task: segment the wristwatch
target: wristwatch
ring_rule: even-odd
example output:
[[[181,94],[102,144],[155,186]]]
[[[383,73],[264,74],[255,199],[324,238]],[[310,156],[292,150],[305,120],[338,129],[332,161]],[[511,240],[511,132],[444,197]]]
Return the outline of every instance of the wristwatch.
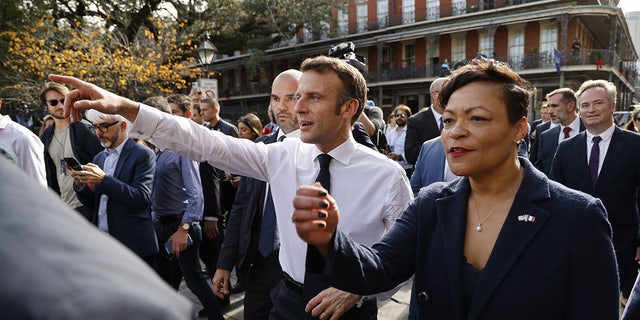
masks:
[[[189,223],[183,222],[185,223],[182,223],[181,227],[186,231],[188,231],[190,227],[190,223]]]

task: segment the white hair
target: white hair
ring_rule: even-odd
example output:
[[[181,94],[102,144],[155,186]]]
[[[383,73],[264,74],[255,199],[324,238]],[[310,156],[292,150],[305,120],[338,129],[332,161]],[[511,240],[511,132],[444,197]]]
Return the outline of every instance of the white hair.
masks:
[[[85,112],[85,117],[88,121],[93,122],[110,122],[119,121],[117,122],[127,121],[123,116],[116,114],[105,114],[96,110],[92,109],[90,109]]]

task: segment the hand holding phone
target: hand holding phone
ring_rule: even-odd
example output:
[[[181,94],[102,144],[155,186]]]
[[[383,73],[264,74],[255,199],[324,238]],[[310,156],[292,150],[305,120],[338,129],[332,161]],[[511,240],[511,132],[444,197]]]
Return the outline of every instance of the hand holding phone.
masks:
[[[171,241],[167,241],[164,245],[165,249],[168,254],[173,254],[173,248],[172,243]],[[192,239],[189,234],[187,238],[187,247],[189,246],[193,243]]]
[[[70,157],[66,157],[62,160],[64,160],[65,164],[72,168],[75,171],[84,171],[84,169],[80,163],[74,158]]]

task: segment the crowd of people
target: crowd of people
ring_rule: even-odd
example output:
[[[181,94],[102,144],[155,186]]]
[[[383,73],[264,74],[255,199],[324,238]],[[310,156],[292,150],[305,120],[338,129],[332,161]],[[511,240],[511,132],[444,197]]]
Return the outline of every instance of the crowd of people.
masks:
[[[377,300],[390,298],[404,282],[414,280],[408,319],[618,319],[621,306],[627,308],[626,319],[638,317],[640,284],[636,285],[640,249],[638,207],[640,184],[640,134],[640,110],[635,110],[626,130],[613,124],[617,88],[605,80],[586,80],[577,91],[561,87],[547,94],[541,121],[528,124],[531,85],[503,63],[481,57],[430,84],[431,105],[416,113],[403,103],[394,107],[385,128],[381,110],[367,100],[367,86],[361,71],[343,59],[321,56],[304,60],[299,70],[284,70],[273,79],[269,109],[270,121],[265,127],[255,113],[243,115],[235,125],[220,118],[221,103],[201,92],[151,97],[139,103],[73,77],[51,75],[39,97],[48,114],[39,137],[3,116],[0,120],[0,150],[37,183],[57,193],[63,206],[94,225],[85,228],[111,236],[135,254],[176,292],[182,279],[203,305],[197,316],[221,320],[231,292],[245,290],[244,319],[376,319]],[[235,287],[229,281],[234,267],[239,281]]]

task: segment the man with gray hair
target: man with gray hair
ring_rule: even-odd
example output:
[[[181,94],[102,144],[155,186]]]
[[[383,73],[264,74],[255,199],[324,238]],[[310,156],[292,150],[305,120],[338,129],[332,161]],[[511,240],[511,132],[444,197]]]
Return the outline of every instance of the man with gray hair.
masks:
[[[119,115],[107,115],[93,110],[86,112],[86,117],[90,122],[105,150],[97,154],[90,163],[82,166],[82,170],[74,170],[67,165],[75,182],[74,189],[83,205],[93,210],[93,223],[101,230],[108,233],[121,242],[153,267],[154,258],[158,251],[158,246],[152,222],[150,209],[151,205],[151,192],[156,162],[154,153],[150,149],[138,144],[128,137],[129,122]]]

